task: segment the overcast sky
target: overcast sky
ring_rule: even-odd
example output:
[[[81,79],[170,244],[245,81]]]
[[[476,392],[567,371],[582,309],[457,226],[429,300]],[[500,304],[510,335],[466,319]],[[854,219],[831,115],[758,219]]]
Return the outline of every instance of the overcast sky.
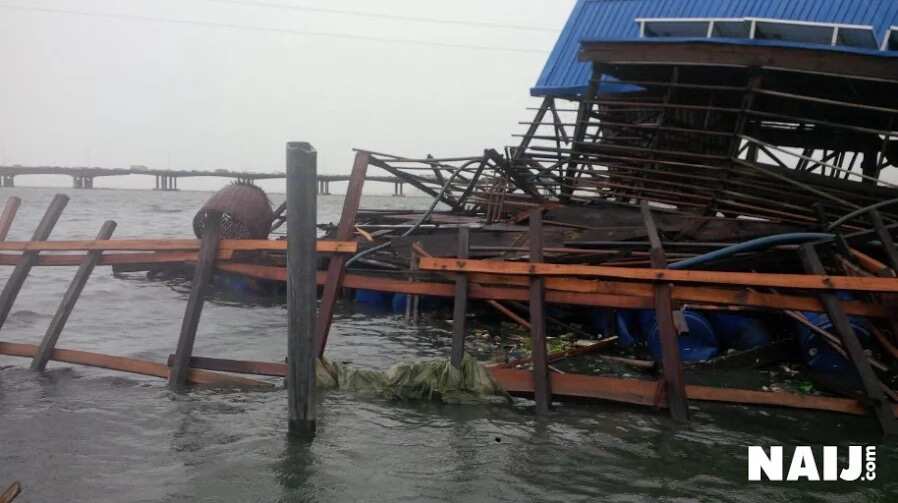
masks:
[[[348,173],[355,147],[406,155],[447,155],[476,154],[486,147],[500,147],[514,142],[510,135],[522,129],[516,122],[527,119],[526,107],[534,104],[528,94],[575,0],[384,0],[376,2],[357,0],[0,0],[0,164],[93,165],[112,168],[140,164],[160,168],[270,171],[284,168],[284,143],[290,140],[309,140],[319,151],[319,173]],[[536,27],[541,31],[370,17],[273,7],[288,5],[419,18]],[[150,176],[99,179],[99,187],[153,187]],[[180,180],[180,189],[217,188],[226,182],[216,179]],[[16,179],[21,186],[43,182],[70,186],[70,178]],[[262,183],[269,190],[282,188],[283,181]]]

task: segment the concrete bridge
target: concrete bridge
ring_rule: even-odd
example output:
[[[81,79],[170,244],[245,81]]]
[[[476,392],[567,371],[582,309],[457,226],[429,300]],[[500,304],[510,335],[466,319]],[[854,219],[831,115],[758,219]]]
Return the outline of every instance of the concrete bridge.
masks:
[[[209,177],[230,178],[242,183],[253,183],[257,180],[286,178],[286,174],[281,172],[260,173],[256,172],[239,172],[222,169],[217,169],[212,171],[151,169],[143,166],[133,166],[128,169],[115,169],[95,167],[26,166],[16,165],[12,166],[0,166],[0,187],[15,187],[15,176],[26,175],[59,175],[72,176],[74,189],[94,189],[94,179],[98,177],[136,175],[151,176],[155,178],[155,190],[166,191],[178,191],[178,178]],[[330,182],[348,182],[349,175],[318,175],[317,194],[330,195]],[[394,196],[404,196],[404,181],[397,177],[389,176],[368,176],[365,180],[370,181],[394,184]]]

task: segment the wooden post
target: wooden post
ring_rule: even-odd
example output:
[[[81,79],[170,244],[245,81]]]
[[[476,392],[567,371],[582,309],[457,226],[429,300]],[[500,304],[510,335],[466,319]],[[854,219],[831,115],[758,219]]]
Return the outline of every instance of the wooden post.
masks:
[[[169,388],[175,391],[180,391],[187,383],[189,370],[189,364],[192,353],[197,330],[208,288],[214,271],[220,237],[221,212],[207,210],[203,235],[198,256],[198,260],[191,283],[191,290],[183,319],[174,362],[169,377]]]
[[[656,318],[662,350],[662,362],[669,406],[672,418],[677,421],[685,422],[689,420],[687,398],[679,351],[678,332],[674,321],[671,284],[667,283],[661,283],[654,286]],[[667,262],[660,237],[649,206],[646,201],[642,201],[641,206],[642,215],[650,243],[650,255],[653,269],[667,269]]]
[[[41,371],[45,369],[65,325],[77,301],[93,270],[97,264],[103,252],[98,250],[88,252],[82,261],[76,274],[70,284],[50,324],[32,361],[31,369]],[[110,239],[116,227],[116,222],[110,220],[105,222],[101,228],[96,238],[98,240],[106,240]]]
[[[287,378],[289,421],[289,430],[293,435],[308,436],[314,434],[316,428],[315,375],[315,366],[318,354],[316,345],[317,263],[316,249],[317,233],[317,202],[315,192],[315,182],[317,178],[317,152],[310,144],[302,142],[287,143],[287,232],[288,244],[287,255],[288,277],[288,372]]]
[[[4,241],[6,238],[16,215],[18,209],[21,203],[21,199],[14,196],[9,198],[8,198],[0,219],[0,241]]]
[[[842,309],[840,301],[835,293],[822,292],[818,294],[835,331],[841,339],[842,345],[858,372],[866,394],[870,401],[885,436],[898,434],[898,424],[895,420],[895,414],[888,399],[883,392],[882,385],[872,368],[864,350],[853,329],[847,316]],[[825,276],[826,272],[812,244],[804,244],[799,247],[800,257],[807,273]]]
[[[342,284],[345,263],[349,259],[344,255],[338,255],[330,258],[319,312],[319,322],[316,330],[317,354],[323,356],[338,294]],[[359,207],[370,155],[366,152],[359,151],[356,156],[351,174],[335,239],[344,241],[353,240],[355,221]]]
[[[38,261],[38,252],[32,251],[22,253],[22,258],[9,277],[0,295],[0,328],[2,328],[23,285],[31,269]],[[62,194],[55,195],[38,226],[32,235],[32,241],[44,241],[50,236],[51,232],[68,202],[69,198]]]
[[[468,277],[466,273],[460,273],[456,275],[453,318],[453,336],[451,354],[451,365],[460,369],[464,354],[464,345],[466,333],[466,321],[468,290]],[[458,253],[457,255],[459,259],[467,259],[469,255],[469,249],[470,229],[466,227],[460,227],[458,237]]]
[[[536,408],[537,414],[548,414],[551,403],[551,392],[549,380],[548,357],[546,338],[545,307],[545,278],[532,276],[530,280],[529,294],[530,326],[532,345],[533,372]],[[529,222],[530,263],[543,263],[543,231],[542,208],[537,208],[530,211]]]

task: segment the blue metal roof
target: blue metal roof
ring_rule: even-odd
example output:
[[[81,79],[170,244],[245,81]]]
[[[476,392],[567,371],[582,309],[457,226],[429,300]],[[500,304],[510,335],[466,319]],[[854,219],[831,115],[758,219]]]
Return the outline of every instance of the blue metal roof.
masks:
[[[744,18],[749,17],[825,23],[832,23],[873,26],[877,39],[881,41],[890,27],[898,24],[898,0],[579,0],[560,36],[531,94],[535,96],[568,96],[582,93],[588,84],[591,65],[578,61],[578,54],[581,42],[588,40],[632,40],[640,38],[637,18]]]

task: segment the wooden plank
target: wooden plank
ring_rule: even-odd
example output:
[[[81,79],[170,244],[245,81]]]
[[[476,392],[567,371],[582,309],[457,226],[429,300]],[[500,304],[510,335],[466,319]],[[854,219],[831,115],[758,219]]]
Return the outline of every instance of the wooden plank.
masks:
[[[453,335],[450,361],[453,366],[460,369],[464,354],[464,349],[465,337],[467,332],[466,327],[467,302],[468,294],[468,276],[465,274],[457,274],[455,281],[455,291],[453,309]],[[458,235],[458,258],[463,259],[468,259],[470,234],[470,229],[466,227],[460,227]]]
[[[672,300],[682,303],[695,303],[742,306],[769,309],[788,309],[800,311],[825,312],[819,298],[778,293],[763,293],[748,289],[729,289],[712,287],[674,286],[672,290]],[[553,290],[582,293],[596,293],[647,298],[651,299],[654,295],[653,283],[643,282],[626,282],[546,277],[546,287],[550,295]],[[885,318],[890,314],[884,306],[861,301],[841,301],[842,306],[846,314],[880,318]],[[522,276],[509,276],[475,273],[470,275],[472,283],[485,285],[528,286],[529,278]]]
[[[671,416],[676,421],[687,423],[689,419],[685,385],[679,351],[679,333],[674,322],[672,295],[672,285],[668,283],[657,283],[654,288],[654,300],[656,317],[660,338],[662,353],[662,361],[664,380]],[[667,262],[658,230],[647,201],[642,200],[641,205],[641,212],[650,243],[650,254],[652,267],[656,269],[667,269]]]
[[[134,374],[157,377],[168,379],[171,371],[165,364],[131,358],[74,350],[55,348],[49,360],[125,372]],[[188,374],[188,381],[192,384],[220,385],[225,386],[249,386],[272,387],[269,383],[240,377],[220,374],[192,368]],[[33,358],[39,346],[29,344],[4,342],[0,341],[0,354],[10,356]]]
[[[185,239],[124,239],[120,240],[95,240],[25,241],[18,241],[0,242],[0,251],[162,251],[196,251],[200,249],[202,244],[200,240]],[[230,252],[239,251],[287,251],[287,240],[236,240],[226,239],[220,241],[219,249]],[[358,251],[358,243],[347,239],[342,241],[326,240],[319,240],[316,245],[318,253],[338,253],[353,254]]]
[[[287,347],[288,373],[287,378],[289,429],[291,434],[307,437],[315,434],[317,416],[315,367],[318,354],[316,345],[317,261],[315,246],[317,227],[317,199],[315,185],[317,178],[317,151],[307,142],[292,142],[287,144],[287,235],[288,239],[287,264],[288,279],[287,284],[288,318]],[[353,226],[341,228],[347,239],[352,236]]]
[[[102,251],[90,251],[84,258],[79,268],[71,282],[46,332],[31,364],[31,369],[38,371],[44,370],[71,313],[74,309],[79,297],[102,254]],[[96,238],[105,240],[111,237],[116,227],[116,221],[105,221]]]
[[[197,252],[161,252],[159,253],[129,253],[105,254],[100,257],[97,266],[136,264],[173,263],[196,262],[198,257]],[[43,255],[39,256],[35,266],[66,267],[81,265],[87,254]],[[22,255],[0,254],[0,265],[17,265],[24,260]],[[217,255],[219,260],[229,260],[233,257],[227,252],[221,252]]]
[[[20,482],[14,481],[6,488],[0,496],[0,503],[11,503],[21,494],[22,490]]]
[[[325,350],[330,327],[333,317],[337,296],[342,286],[346,257],[340,255],[331,257],[328,265],[327,276],[320,305],[317,329],[317,355],[322,356]],[[370,160],[368,152],[357,152],[344,201],[341,217],[336,233],[336,239],[345,241],[353,239],[353,229],[358,211],[368,165]]]
[[[175,391],[181,391],[186,384],[188,372],[197,330],[206,296],[215,266],[215,259],[220,238],[221,220],[222,214],[219,212],[207,211],[205,227],[199,257],[191,283],[191,290],[183,319],[176,352],[176,357],[169,378],[169,388]]]
[[[191,368],[242,374],[247,374],[276,377],[287,377],[288,373],[288,364],[280,363],[238,360],[193,356],[190,360],[190,364]],[[168,358],[168,365],[172,366],[175,354],[170,354]]]
[[[843,347],[860,375],[864,390],[871,403],[884,434],[891,435],[898,433],[898,424],[895,420],[895,414],[882,389],[882,384],[872,368],[864,350],[854,331],[848,318],[840,307],[836,294],[825,292],[819,294],[835,331],[841,338]],[[804,244],[799,249],[801,260],[806,270],[812,274],[822,275],[826,273],[813,245]]]
[[[653,307],[653,285],[644,283],[631,283],[547,277],[546,282],[546,301],[552,304],[564,304],[631,309],[647,309]],[[826,311],[818,299],[810,297],[708,287],[674,286],[671,298],[680,303],[697,303],[817,312]],[[432,282],[415,282],[355,274],[347,274],[344,278],[344,286],[351,288],[361,288],[414,295],[430,295],[440,297],[451,297],[455,294],[451,284]],[[510,300],[525,301],[529,299],[526,288],[529,284],[529,279],[522,276],[505,276],[485,274],[472,274],[469,290],[469,298],[480,300]],[[236,263],[218,263],[217,269],[254,278],[282,282],[286,281],[286,268]],[[885,306],[857,301],[840,301],[846,314],[878,318],[887,318],[890,312]],[[325,273],[319,272],[317,284],[324,285]],[[489,285],[507,285],[522,288],[496,288]]]
[[[38,252],[29,252],[24,254],[22,262],[17,265],[8,279],[0,295],[0,329],[4,324],[11,311],[13,305],[33,265],[37,262]],[[68,202],[69,198],[62,194],[56,194],[52,200],[32,237],[32,241],[41,241],[47,239]]]
[[[21,199],[17,197],[13,196],[8,198],[0,219],[0,241],[5,241],[21,203]]]
[[[469,272],[518,275],[555,276],[580,276],[678,283],[704,283],[712,285],[726,285],[797,289],[806,289],[836,291],[841,290],[875,292],[898,292],[898,279],[883,278],[790,274],[750,273],[690,270],[672,270],[619,267],[558,264],[540,264],[478,260],[463,260],[432,258],[421,258],[421,270],[448,272]]]
[[[770,392],[730,388],[718,388],[706,386],[686,385],[687,397],[692,400],[722,403],[773,406],[844,413],[855,415],[865,415],[866,411],[862,404],[856,400],[851,399],[799,394],[784,392]],[[576,374],[554,374],[550,375],[552,390],[557,396],[598,399],[647,406],[666,406],[666,400],[655,404],[655,395],[658,383],[653,380],[644,380]],[[495,367],[489,369],[496,382],[511,394],[532,394],[534,389],[532,374],[524,370]]]
[[[530,329],[532,343],[533,375],[535,394],[536,410],[537,414],[543,415],[548,413],[551,405],[552,393],[549,380],[548,355],[546,336],[545,303],[545,278],[531,277],[529,291]],[[531,263],[539,263],[544,260],[543,253],[543,233],[542,208],[530,210],[529,223],[529,233],[530,259]]]

